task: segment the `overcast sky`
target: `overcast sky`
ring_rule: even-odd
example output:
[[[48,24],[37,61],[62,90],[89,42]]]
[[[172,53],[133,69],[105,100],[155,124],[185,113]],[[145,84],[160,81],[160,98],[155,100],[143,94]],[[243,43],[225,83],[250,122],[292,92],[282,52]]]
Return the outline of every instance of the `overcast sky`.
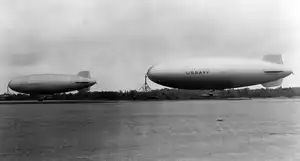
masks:
[[[298,0],[170,0],[26,0],[0,0],[0,93],[5,92],[8,81],[17,76],[27,74],[48,73],[76,74],[82,70],[89,70],[98,83],[92,90],[122,90],[137,89],[142,85],[146,71],[153,64],[175,58],[213,56],[234,56],[261,59],[264,54],[277,53],[283,54],[285,63],[294,69],[295,75],[290,76],[284,80],[283,86],[300,86],[300,67],[299,63],[300,57],[300,4]],[[149,82],[150,86],[154,88],[162,87]]]

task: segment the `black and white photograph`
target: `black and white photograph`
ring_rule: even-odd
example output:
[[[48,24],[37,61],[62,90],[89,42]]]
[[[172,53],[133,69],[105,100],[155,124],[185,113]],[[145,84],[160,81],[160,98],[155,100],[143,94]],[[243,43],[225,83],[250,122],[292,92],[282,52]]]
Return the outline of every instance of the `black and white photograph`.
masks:
[[[0,161],[238,161],[293,161],[300,160],[300,64],[300,1],[294,0],[99,0],[0,0]]]

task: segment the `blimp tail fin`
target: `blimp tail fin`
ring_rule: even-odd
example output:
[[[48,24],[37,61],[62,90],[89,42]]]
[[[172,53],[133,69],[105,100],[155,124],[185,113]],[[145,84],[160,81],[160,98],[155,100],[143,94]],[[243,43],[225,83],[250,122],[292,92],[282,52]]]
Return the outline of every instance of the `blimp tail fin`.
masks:
[[[86,78],[91,78],[90,72],[88,71],[81,71],[76,75]]]
[[[90,72],[88,71],[80,71],[77,75],[81,77],[87,78],[91,78]],[[88,91],[90,91],[90,87],[85,88],[77,91],[80,93],[90,92]]]
[[[278,54],[268,54],[270,55],[265,55],[263,58],[263,60],[271,63],[279,64],[283,64],[283,62],[282,55]],[[262,84],[262,86],[267,88],[270,87],[281,86],[283,81],[282,77],[281,79],[280,79],[273,81]]]
[[[268,54],[270,55],[265,55],[263,58],[263,60],[269,62],[279,64],[283,64],[282,55],[278,54]]]
[[[90,87],[85,88],[77,91],[80,93],[85,93],[90,91]]]
[[[280,79],[273,81],[262,84],[262,86],[267,88],[270,87],[281,86],[281,85],[283,81],[283,79]]]

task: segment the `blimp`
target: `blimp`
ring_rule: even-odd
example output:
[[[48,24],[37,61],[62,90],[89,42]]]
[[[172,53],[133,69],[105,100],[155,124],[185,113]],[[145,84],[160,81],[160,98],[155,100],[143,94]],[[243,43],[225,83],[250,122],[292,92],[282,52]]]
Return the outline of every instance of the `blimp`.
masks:
[[[154,65],[148,69],[147,75],[150,80],[160,85],[173,88],[192,90],[222,90],[243,87],[262,84],[261,85],[266,88],[270,87],[281,86],[283,79],[293,73],[291,69],[283,65],[282,55],[278,54],[269,54],[260,59],[231,58],[224,57],[185,59],[174,61]]]
[[[92,79],[89,71],[80,71],[77,75],[57,74],[38,74],[26,75],[15,78],[9,81],[8,86],[11,90],[21,93],[40,96],[39,100],[43,100],[43,96],[52,95],[58,93],[62,93],[74,91],[87,91],[91,88],[90,87],[96,84],[96,80]]]

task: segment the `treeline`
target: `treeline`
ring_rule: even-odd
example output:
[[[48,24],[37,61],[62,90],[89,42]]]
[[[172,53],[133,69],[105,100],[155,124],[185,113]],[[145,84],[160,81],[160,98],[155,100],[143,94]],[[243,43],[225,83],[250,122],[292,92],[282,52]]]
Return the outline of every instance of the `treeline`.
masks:
[[[107,91],[79,93],[57,94],[47,98],[49,100],[180,100],[199,99],[208,98],[209,91],[195,90],[190,90],[168,89],[162,89],[158,90],[154,90],[147,92],[139,92],[135,90],[127,91]],[[253,89],[246,88],[242,89],[233,89],[221,91],[215,91],[213,97],[222,98],[260,98],[283,97],[291,97],[300,96],[300,88],[287,88],[265,89]],[[4,100],[33,100],[37,99],[37,96],[28,95],[24,94],[17,94],[13,95],[7,95]]]

